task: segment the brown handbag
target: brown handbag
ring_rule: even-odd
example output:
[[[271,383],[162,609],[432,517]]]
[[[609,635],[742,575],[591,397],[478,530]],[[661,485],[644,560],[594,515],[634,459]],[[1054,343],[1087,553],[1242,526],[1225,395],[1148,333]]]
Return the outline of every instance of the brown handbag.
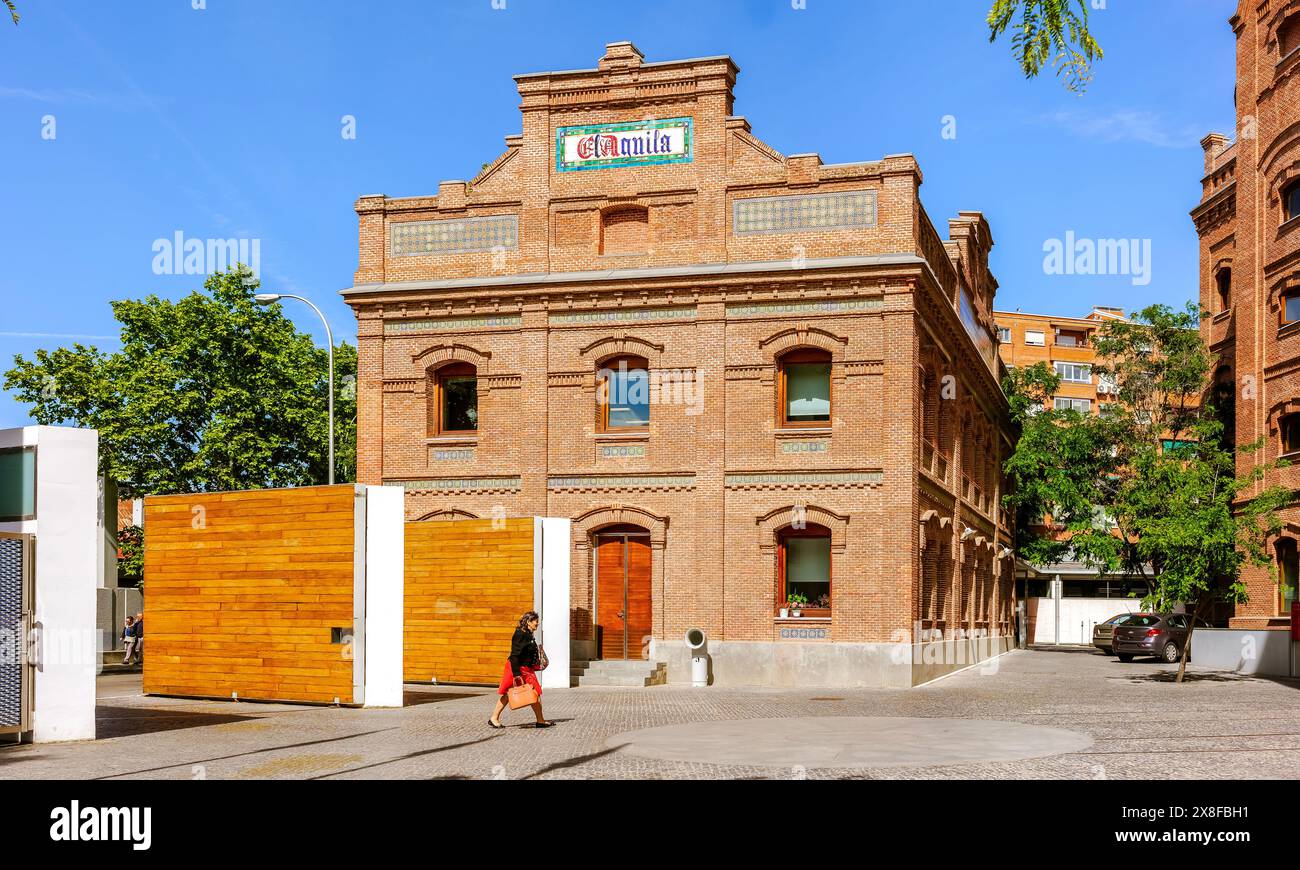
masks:
[[[521,677],[515,677],[515,684],[506,691],[509,709],[516,710],[537,703],[538,695],[532,685]]]
[[[549,665],[549,660],[542,645],[538,643],[537,647],[538,651],[536,662],[533,669],[536,672],[544,671]]]

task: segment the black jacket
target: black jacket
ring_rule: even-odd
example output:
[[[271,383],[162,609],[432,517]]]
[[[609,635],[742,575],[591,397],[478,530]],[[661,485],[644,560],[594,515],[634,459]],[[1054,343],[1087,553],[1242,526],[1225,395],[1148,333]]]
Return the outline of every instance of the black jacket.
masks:
[[[517,677],[521,675],[521,666],[534,667],[538,661],[538,649],[532,632],[517,627],[512,638],[509,660],[513,675]]]

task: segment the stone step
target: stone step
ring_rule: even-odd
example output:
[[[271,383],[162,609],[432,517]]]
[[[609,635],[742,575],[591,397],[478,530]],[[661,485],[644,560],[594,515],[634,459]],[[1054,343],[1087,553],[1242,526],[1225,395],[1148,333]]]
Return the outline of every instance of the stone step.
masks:
[[[589,662],[589,668],[607,671],[628,671],[633,672],[643,670],[652,670],[661,663],[647,660],[625,660],[603,659]]]
[[[667,680],[666,663],[645,661],[604,661],[592,662],[590,667],[578,680],[578,686],[641,687],[665,684]]]

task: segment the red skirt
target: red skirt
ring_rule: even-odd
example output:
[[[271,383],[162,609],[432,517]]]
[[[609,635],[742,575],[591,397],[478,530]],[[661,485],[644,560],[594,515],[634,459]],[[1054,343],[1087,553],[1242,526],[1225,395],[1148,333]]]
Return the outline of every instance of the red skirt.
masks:
[[[503,676],[499,688],[498,695],[505,696],[514,683],[514,675],[509,660],[507,660],[504,667]],[[521,675],[525,682],[532,685],[539,698],[543,692],[532,668],[527,666],[521,666]]]

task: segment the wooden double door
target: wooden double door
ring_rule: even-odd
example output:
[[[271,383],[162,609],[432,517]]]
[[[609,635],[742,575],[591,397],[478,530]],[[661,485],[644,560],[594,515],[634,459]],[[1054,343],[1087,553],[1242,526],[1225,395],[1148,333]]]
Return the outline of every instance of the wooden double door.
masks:
[[[651,552],[649,532],[631,527],[617,527],[601,531],[595,537],[595,608],[600,644],[599,654],[602,659],[644,659],[648,657],[648,643],[653,631],[651,588]]]

